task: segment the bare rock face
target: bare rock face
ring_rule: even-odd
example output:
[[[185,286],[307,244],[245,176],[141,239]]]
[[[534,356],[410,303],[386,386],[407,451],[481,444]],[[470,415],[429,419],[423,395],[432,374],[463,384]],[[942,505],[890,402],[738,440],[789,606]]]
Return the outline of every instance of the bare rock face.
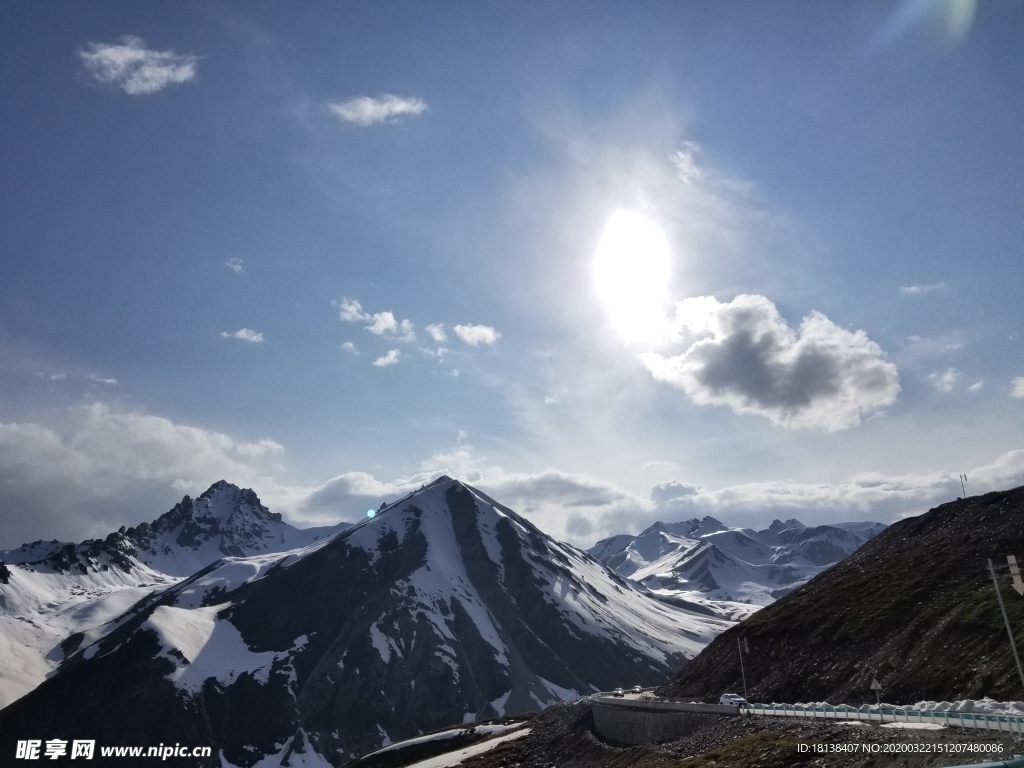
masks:
[[[730,623],[660,603],[584,553],[548,537],[524,519],[470,487],[445,477],[381,511],[377,516],[305,549],[221,560],[172,587],[145,598],[102,631],[68,643],[65,665],[50,680],[0,713],[0,733],[46,733],[45,738],[106,738],[108,743],[208,743],[232,765],[252,766],[265,757],[312,750],[334,765],[403,738],[451,724],[527,710],[614,686],[662,683]],[[192,520],[203,538],[215,528],[208,515],[195,512],[200,500],[183,505],[166,527],[181,536]],[[240,494],[221,521],[250,506]]]
[[[745,638],[750,650],[743,658],[751,700],[763,701],[823,701],[857,705],[876,701],[870,681],[880,681],[883,701],[895,703],[989,697],[1001,700],[1019,700],[1020,685],[987,563],[989,557],[1001,571],[1000,579],[1012,627],[1024,625],[1024,599],[1011,590],[1006,555],[1024,556],[1024,487],[1020,488],[946,503],[925,514],[895,523],[850,555],[791,594],[766,607],[714,641],[674,681],[660,690],[663,695],[709,697],[743,689],[736,637]]]

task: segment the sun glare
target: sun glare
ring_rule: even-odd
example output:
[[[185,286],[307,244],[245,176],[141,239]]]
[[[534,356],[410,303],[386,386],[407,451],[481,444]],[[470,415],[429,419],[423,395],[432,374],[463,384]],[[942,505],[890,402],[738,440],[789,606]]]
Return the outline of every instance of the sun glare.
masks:
[[[603,302],[616,329],[626,341],[637,343],[656,343],[665,337],[669,322],[665,310],[671,263],[668,241],[663,231],[652,221],[638,213],[620,210],[614,213],[608,221],[596,250],[593,262],[593,276],[597,294]]]

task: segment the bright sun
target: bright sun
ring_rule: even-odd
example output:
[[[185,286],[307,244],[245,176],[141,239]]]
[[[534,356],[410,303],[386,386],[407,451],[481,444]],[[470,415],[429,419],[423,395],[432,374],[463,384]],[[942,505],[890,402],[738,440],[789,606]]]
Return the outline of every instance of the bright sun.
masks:
[[[593,276],[598,295],[604,303],[614,326],[626,341],[654,343],[663,339],[668,329],[668,319],[664,309],[671,267],[671,260],[668,241],[662,230],[652,221],[638,213],[620,210],[613,214],[606,225],[593,259]]]

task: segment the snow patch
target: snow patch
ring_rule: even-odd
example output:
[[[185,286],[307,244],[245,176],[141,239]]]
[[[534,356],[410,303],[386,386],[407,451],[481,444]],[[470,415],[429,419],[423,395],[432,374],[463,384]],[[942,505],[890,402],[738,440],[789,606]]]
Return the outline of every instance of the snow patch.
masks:
[[[163,647],[161,656],[175,663],[175,669],[168,677],[180,688],[197,693],[207,679],[214,678],[226,686],[242,673],[249,673],[260,683],[267,684],[273,663],[280,657],[285,657],[288,653],[262,652],[256,653],[249,650],[238,631],[229,621],[218,618],[217,614],[229,607],[230,603],[190,610],[169,606],[158,606],[141,628],[155,632]]]
[[[407,768],[451,768],[471,757],[490,751],[502,743],[526,736],[531,732],[531,728],[523,728],[507,734],[452,752],[412,764]]]

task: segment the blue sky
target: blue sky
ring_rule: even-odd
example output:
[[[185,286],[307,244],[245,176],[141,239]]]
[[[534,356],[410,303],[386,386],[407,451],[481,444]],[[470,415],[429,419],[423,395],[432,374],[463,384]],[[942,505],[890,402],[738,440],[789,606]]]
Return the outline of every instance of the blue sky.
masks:
[[[1024,184],[1024,7],[1019,2],[877,2],[873,3],[126,3],[7,3],[0,12],[0,472],[0,547],[36,538],[76,539],[153,517],[220,478],[254,488],[267,504],[301,526],[348,519],[445,471],[478,485],[556,535],[582,545],[653,522],[711,514],[737,526],[796,516],[808,523],[914,514],[960,494],[960,472],[972,493],[1024,483],[1024,303]],[[599,253],[612,266],[603,284],[594,274]]]

